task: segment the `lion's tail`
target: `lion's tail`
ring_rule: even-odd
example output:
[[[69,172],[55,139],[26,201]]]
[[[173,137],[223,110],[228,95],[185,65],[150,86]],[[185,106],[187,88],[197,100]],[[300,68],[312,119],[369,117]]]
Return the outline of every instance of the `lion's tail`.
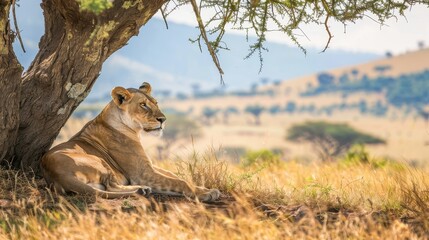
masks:
[[[68,192],[74,192],[80,194],[85,194],[93,196],[97,196],[108,199],[112,199],[132,196],[137,194],[139,190],[129,191],[124,190],[122,191],[108,191],[99,189],[84,183],[75,177],[66,177],[61,180],[61,185],[57,182],[53,183],[53,186],[56,191],[61,193]],[[68,186],[65,188],[62,186]]]

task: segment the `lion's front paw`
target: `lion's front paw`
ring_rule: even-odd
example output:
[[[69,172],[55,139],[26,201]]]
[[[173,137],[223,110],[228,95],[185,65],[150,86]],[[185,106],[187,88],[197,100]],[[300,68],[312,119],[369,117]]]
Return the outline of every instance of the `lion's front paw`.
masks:
[[[201,187],[197,187],[197,196],[199,200],[205,202],[209,202],[217,200],[221,195],[220,191],[217,189],[209,189]]]
[[[150,187],[146,186],[142,186],[142,187],[138,189],[137,193],[141,195],[146,196],[150,195],[152,191]]]

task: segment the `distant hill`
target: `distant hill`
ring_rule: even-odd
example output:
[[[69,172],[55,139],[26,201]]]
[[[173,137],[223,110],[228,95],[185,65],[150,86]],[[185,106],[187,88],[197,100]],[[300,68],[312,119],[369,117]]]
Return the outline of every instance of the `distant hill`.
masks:
[[[317,73],[293,79],[289,81],[282,81],[281,85],[276,87],[285,88],[283,89],[290,88],[297,89],[297,91],[301,90],[309,85],[317,85],[317,76],[321,73],[328,73],[339,78],[341,75],[349,73],[351,75],[355,73],[357,78],[361,77],[365,75],[370,78],[376,77],[380,75],[380,67],[386,67],[383,74],[387,76],[396,77],[406,74],[411,74],[421,72],[429,68],[429,49],[422,49],[422,50],[405,53],[397,56],[389,57],[384,57],[371,61],[365,63],[332,69],[325,71],[320,71]],[[300,93],[295,91],[296,95]]]
[[[93,100],[100,98],[109,93],[114,86],[121,85],[129,87],[136,86],[144,81],[152,82],[155,89],[174,91],[189,91],[194,83],[200,84],[202,89],[209,89],[219,86],[219,75],[209,55],[205,50],[201,53],[197,44],[191,44],[188,38],[195,38],[198,32],[195,28],[170,22],[168,31],[163,21],[154,17],[146,26],[142,28],[139,36],[132,39],[127,46],[117,52],[105,63],[100,77],[88,98]],[[363,63],[381,57],[374,54],[329,50],[325,53],[319,55],[320,49],[309,49],[306,57],[299,49],[285,45],[268,42],[267,46],[269,52],[264,53],[263,72],[259,73],[260,62],[257,56],[247,60],[243,60],[248,53],[248,46],[254,42],[255,38],[250,38],[248,43],[244,36],[227,34],[224,39],[231,51],[221,51],[220,56],[221,64],[225,72],[224,80],[229,89],[241,90],[247,89],[261,78],[277,81],[284,79],[290,79],[325,70]],[[27,68],[38,50],[37,44],[43,32],[43,19],[38,0],[22,2],[17,11],[22,36],[27,50],[26,55],[21,52],[17,42],[15,47],[19,59],[23,64]]]
[[[424,117],[429,116],[429,60],[429,48],[392,57],[385,57],[362,64],[323,71],[303,77],[271,83],[266,83],[262,81],[252,89],[245,91],[229,91],[224,92],[218,91],[199,92],[188,100],[186,96],[181,97],[182,100],[172,103],[165,101],[166,108],[184,112],[189,111],[191,107],[194,114],[201,114],[204,108],[221,109],[225,110],[229,107],[234,107],[242,111],[248,106],[259,105],[264,107],[265,111],[273,114],[286,113],[301,113],[316,116],[326,116],[346,114],[351,112],[379,117],[398,116],[419,116]]]
[[[306,102],[311,101],[319,104],[323,103],[328,104],[338,104],[347,102],[352,103],[364,103],[381,106],[385,106],[386,110],[390,106],[396,108],[401,108],[405,107],[419,111],[426,108],[429,103],[429,49],[421,49],[423,50],[408,53],[393,57],[381,59],[358,65],[326,71],[289,81],[284,81],[278,86],[267,86],[264,90],[266,91],[270,89],[285,93],[290,98]]]

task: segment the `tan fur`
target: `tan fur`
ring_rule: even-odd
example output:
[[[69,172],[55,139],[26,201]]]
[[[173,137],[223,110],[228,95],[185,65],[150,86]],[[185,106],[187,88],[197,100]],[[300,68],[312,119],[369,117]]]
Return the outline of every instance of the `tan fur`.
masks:
[[[68,141],[53,148],[45,154],[41,162],[42,172],[48,184],[60,193],[71,192],[82,194],[93,194],[108,198],[114,198],[134,195],[135,193],[146,194],[151,191],[155,193],[178,194],[183,194],[190,197],[197,197],[203,201],[213,201],[220,197],[220,192],[216,189],[209,189],[202,187],[197,187],[179,178],[171,172],[154,166],[144,150],[143,145],[146,133],[161,135],[165,117],[158,107],[155,99],[150,96],[151,88],[148,83],[144,83],[139,89],[126,89],[118,86],[112,90],[112,100],[95,119],[91,121],[78,133]]]

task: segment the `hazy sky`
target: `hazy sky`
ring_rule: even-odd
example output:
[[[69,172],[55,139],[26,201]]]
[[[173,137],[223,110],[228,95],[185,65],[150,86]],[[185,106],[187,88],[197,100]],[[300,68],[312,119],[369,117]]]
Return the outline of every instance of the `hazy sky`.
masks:
[[[345,34],[343,24],[330,21],[331,31],[334,36],[331,41],[330,48],[354,51],[369,52],[383,54],[389,51],[396,54],[416,49],[418,41],[422,41],[429,47],[429,8],[419,5],[414,7],[406,12],[406,18],[391,19],[385,23],[388,26],[382,26],[368,18],[363,19],[354,24],[348,25]],[[323,49],[326,43],[328,36],[324,29],[324,26],[309,25],[301,27],[310,40],[304,37],[300,37],[300,42],[306,47],[314,47]],[[168,18],[169,21],[196,26],[195,16],[193,14],[191,5],[186,5],[173,12]],[[268,40],[280,43],[292,44],[285,34],[271,32],[267,37]],[[231,31],[229,33],[243,34],[245,32]],[[159,12],[156,16],[160,18]]]

